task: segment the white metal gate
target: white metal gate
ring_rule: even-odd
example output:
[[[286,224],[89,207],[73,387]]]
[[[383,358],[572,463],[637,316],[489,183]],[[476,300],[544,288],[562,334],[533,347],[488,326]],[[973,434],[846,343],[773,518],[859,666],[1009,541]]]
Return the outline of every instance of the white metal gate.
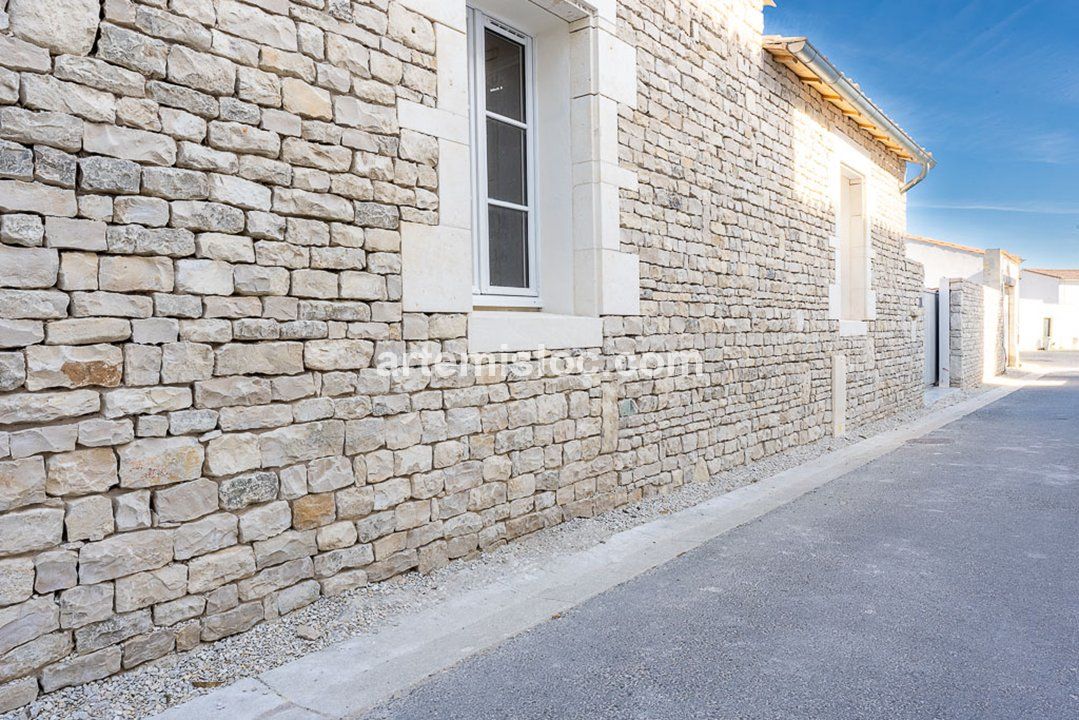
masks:
[[[925,356],[924,381],[925,386],[935,386],[939,381],[939,294],[937,290],[924,290],[922,303],[924,311],[924,352]]]

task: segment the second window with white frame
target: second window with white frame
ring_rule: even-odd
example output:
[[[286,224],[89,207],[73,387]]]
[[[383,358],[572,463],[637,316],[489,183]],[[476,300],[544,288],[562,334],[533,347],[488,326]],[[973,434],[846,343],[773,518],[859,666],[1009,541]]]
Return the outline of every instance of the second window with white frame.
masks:
[[[469,8],[470,87],[471,91],[473,167],[475,258],[474,281],[478,304],[514,306],[537,306],[539,301],[537,263],[534,166],[535,116],[534,107],[532,38],[473,8]]]

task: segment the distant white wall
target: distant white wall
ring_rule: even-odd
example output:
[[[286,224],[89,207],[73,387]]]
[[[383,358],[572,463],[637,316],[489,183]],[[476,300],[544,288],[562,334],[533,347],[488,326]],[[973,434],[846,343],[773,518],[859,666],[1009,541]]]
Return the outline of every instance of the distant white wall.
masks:
[[[940,286],[942,279],[959,278],[981,283],[984,260],[984,254],[953,248],[943,247],[921,241],[916,238],[909,238],[907,242],[907,253],[908,257],[922,264],[925,269],[925,288],[935,288]]]
[[[1050,349],[1063,350],[1079,349],[1079,283],[1061,281],[1050,276],[1032,272],[1023,272],[1020,287],[1020,349],[1025,351]]]

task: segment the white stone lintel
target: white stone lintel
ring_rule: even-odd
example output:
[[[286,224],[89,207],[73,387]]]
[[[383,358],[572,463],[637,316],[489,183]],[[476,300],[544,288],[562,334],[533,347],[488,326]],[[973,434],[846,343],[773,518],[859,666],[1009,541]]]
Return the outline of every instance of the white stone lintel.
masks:
[[[411,130],[439,138],[449,140],[466,145],[469,143],[468,114],[463,115],[440,108],[434,108],[401,98],[398,102],[399,124],[401,128]]]

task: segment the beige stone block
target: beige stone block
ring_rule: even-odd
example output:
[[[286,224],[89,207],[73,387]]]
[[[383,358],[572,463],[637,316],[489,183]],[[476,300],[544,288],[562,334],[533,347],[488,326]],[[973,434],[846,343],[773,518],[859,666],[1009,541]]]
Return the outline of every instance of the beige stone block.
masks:
[[[332,493],[322,493],[324,494],[309,495],[298,498],[292,503],[292,517],[293,527],[298,530],[306,530],[326,525],[332,522],[336,518],[335,501]]]
[[[163,567],[159,569],[119,578],[115,581],[115,600],[116,612],[123,613],[140,609],[179,598],[186,594],[187,582],[187,566],[177,564]]]
[[[216,375],[238,375],[253,374],[276,375],[298,374],[304,372],[303,355],[303,344],[296,342],[265,342],[256,344],[227,344],[217,349],[215,371]]]
[[[46,475],[43,459],[39,456],[17,460],[0,462],[0,511],[6,511],[27,505],[45,502]]]
[[[247,546],[237,546],[192,559],[188,564],[188,593],[205,592],[254,574],[256,568],[253,550]]]
[[[59,597],[60,623],[64,629],[81,627],[88,624],[104,620],[112,616],[113,608],[114,589],[112,583],[102,583],[100,584],[79,586],[63,591]]]
[[[171,292],[174,286],[173,263],[169,258],[161,257],[117,256],[102,256],[99,261],[99,286],[101,290],[121,292],[153,291],[164,292]]]
[[[214,438],[206,444],[206,474],[217,477],[231,475],[262,466],[258,436],[250,433],[231,433]]]
[[[191,406],[191,390],[186,387],[157,386],[142,388],[119,388],[105,393],[104,413],[107,418],[118,418],[126,415],[153,414],[181,410]],[[148,347],[146,346],[128,346],[133,347]]]
[[[342,453],[344,440],[344,422],[335,420],[299,424],[267,432],[259,435],[259,441],[263,467],[278,467]]]
[[[38,45],[48,48],[58,54],[87,55],[92,48],[99,23],[100,11],[98,3],[94,0],[10,0],[8,7],[12,31],[19,37]]]
[[[82,495],[104,492],[118,483],[117,464],[116,456],[111,448],[103,447],[56,454],[49,457],[47,463],[46,491],[53,496]]]
[[[120,384],[123,372],[123,355],[120,348],[110,345],[42,345],[29,347],[26,351],[27,367],[27,388],[32,391],[57,387],[76,388],[90,386],[115,387]]]
[[[131,320],[109,317],[93,318],[89,317],[54,321],[46,325],[46,342],[53,345],[79,345],[99,343],[120,342],[128,339],[131,334]]]
[[[100,496],[90,496],[70,500],[66,503],[67,509],[65,518],[66,538],[69,542],[84,540],[99,541],[114,532],[114,524],[112,512],[112,503],[108,497]]]
[[[0,560],[0,606],[6,606],[22,602],[30,598],[34,590],[35,570],[34,561],[27,557]]]
[[[204,477],[193,481],[181,483],[154,491],[154,506],[159,524],[168,524],[193,520],[216,511],[218,507],[218,484]]]
[[[43,248],[22,248],[5,245],[0,245],[0,287],[23,288],[49,288],[55,284],[59,267],[59,258],[56,250]]]
[[[82,684],[107,677],[120,671],[122,651],[118,646],[113,646],[49,666],[42,672],[41,683],[45,692],[50,692],[69,686]]]
[[[0,658],[19,645],[34,640],[59,627],[59,613],[57,605],[51,598],[35,598],[20,604],[0,609]]]
[[[320,88],[315,87],[295,78],[285,78],[281,81],[282,99],[282,104],[285,110],[303,117],[324,120],[333,120],[333,111],[330,93]]]
[[[110,580],[143,571],[156,569],[169,563],[173,556],[172,537],[168,531],[153,529],[126,533],[84,545],[79,549],[79,580],[83,585]]]
[[[12,425],[24,423],[44,423],[96,413],[101,405],[100,397],[97,392],[89,390],[74,390],[66,392],[17,393],[0,396],[0,425]]]
[[[120,464],[120,485],[126,488],[144,488],[161,486],[198,478],[201,473],[204,455],[203,448],[196,439],[185,437],[170,438],[151,438],[138,440],[119,448]]]
[[[182,342],[165,344],[162,349],[161,380],[166,383],[185,384],[201,380],[207,380],[212,376],[214,365],[214,354],[213,349],[210,345],[204,344]]]

